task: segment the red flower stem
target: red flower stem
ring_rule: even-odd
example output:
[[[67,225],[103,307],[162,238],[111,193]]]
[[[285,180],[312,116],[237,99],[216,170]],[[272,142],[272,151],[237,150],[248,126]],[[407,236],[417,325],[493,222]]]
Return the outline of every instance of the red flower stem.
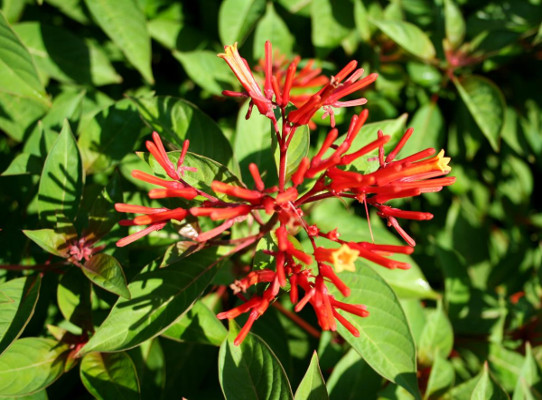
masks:
[[[183,179],[179,179],[179,182],[189,187],[191,187],[195,189],[198,194],[206,198],[210,201],[215,202],[219,202],[219,199],[201,190],[196,188],[189,184],[184,180]]]
[[[310,335],[318,339],[321,337],[321,333],[311,325],[304,320],[296,314],[286,309],[279,302],[275,302],[271,304],[280,312],[299,326],[304,330]]]
[[[60,267],[70,265],[66,262],[58,262],[56,263],[47,264],[29,265],[0,265],[0,269],[16,271],[31,270],[52,271],[60,273],[63,273],[63,271],[55,267],[59,266]]]

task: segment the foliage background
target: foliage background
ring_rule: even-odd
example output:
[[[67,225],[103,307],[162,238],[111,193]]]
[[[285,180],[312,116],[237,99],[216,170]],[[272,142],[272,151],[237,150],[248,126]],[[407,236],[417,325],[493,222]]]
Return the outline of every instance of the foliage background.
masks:
[[[0,175],[0,264],[0,352],[19,345],[21,353],[60,354],[70,345],[64,329],[76,336],[102,322],[126,284],[118,275],[111,293],[91,284],[75,266],[66,264],[55,245],[89,227],[101,233],[109,263],[122,265],[127,282],[180,238],[174,229],[164,230],[127,248],[115,248],[114,242],[127,234],[110,205],[117,200],[145,203],[144,188],[130,177],[130,170],[143,163],[133,152],[140,151],[153,128],[175,145],[189,136],[200,152],[242,172],[250,161],[267,162],[262,155],[269,148],[267,126],[254,119],[244,124],[241,103],[221,97],[221,90],[239,87],[225,63],[216,56],[223,46],[238,41],[243,55],[253,66],[263,54],[263,43],[268,39],[286,55],[300,54],[302,58],[317,58],[329,76],[351,59],[359,60],[368,72],[380,73],[375,86],[366,92],[371,122],[387,120],[386,133],[397,135],[410,125],[416,129],[408,151],[444,147],[451,157],[457,182],[447,190],[412,200],[407,208],[435,213],[433,221],[408,226],[418,243],[413,258],[420,275],[380,271],[399,297],[417,347],[418,385],[425,398],[502,398],[541,399],[541,240],[542,212],[534,187],[541,174],[542,5],[539,0],[492,1],[478,0],[335,0],[266,1],[262,0],[203,0],[196,2],[165,0],[42,0],[3,0],[0,21]],[[0,392],[5,397],[36,392],[31,398],[89,398],[88,392],[101,399],[120,387],[126,397],[220,398],[218,347],[228,332],[212,315],[233,300],[218,296],[216,289],[235,280],[239,259],[224,264],[208,288],[209,293],[169,335],[181,341],[158,337],[122,353],[91,353],[79,367],[71,357],[61,368],[52,363],[45,377],[25,376],[34,388]],[[305,374],[315,349],[330,398],[411,398],[404,388],[379,378],[369,365],[339,337],[326,332],[316,339],[273,308],[253,327],[281,361],[294,393]],[[312,210],[311,218],[323,226],[363,235],[367,229],[362,210],[353,205],[346,210],[331,201]],[[69,181],[60,184],[63,200],[59,203],[59,184],[51,179],[52,157],[68,156]],[[12,376],[15,361],[0,357],[0,377]],[[320,121],[310,137],[314,148],[329,127]],[[21,293],[16,311],[8,311],[11,293]],[[336,116],[343,132],[352,111]],[[225,135],[236,158],[232,158],[228,145],[212,146]],[[309,370],[319,382],[318,365],[314,359]],[[55,217],[59,207],[74,225]],[[37,236],[21,230],[53,229]],[[186,103],[176,97],[193,103],[217,125]],[[318,392],[317,383],[297,396]],[[308,311],[300,315],[314,326],[314,318]],[[390,236],[384,228],[376,230],[382,239]],[[117,372],[103,375],[112,364]]]

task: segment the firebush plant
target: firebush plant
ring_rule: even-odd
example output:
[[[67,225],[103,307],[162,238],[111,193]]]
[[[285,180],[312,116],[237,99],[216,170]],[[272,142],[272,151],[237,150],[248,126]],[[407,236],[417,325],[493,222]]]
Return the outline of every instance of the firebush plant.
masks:
[[[1,239],[0,266],[0,398],[325,399],[537,399],[542,397],[541,284],[540,205],[534,194],[534,184],[540,176],[542,85],[542,5],[539,0],[495,1],[461,0],[307,0],[204,0],[197,2],[166,0],[2,0],[0,18]]]

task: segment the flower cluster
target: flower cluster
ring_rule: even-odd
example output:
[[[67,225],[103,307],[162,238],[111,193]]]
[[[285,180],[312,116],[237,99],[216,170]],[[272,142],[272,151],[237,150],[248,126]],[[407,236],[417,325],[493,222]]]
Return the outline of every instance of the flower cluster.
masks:
[[[254,323],[276,299],[281,290],[287,290],[296,312],[310,304],[315,311],[320,327],[325,330],[336,330],[337,321],[358,337],[359,332],[340,311],[363,317],[370,315],[365,306],[349,304],[338,300],[330,293],[329,285],[333,285],[346,298],[351,292],[338,275],[344,270],[355,271],[355,262],[358,256],[390,269],[408,269],[410,265],[390,258],[395,253],[411,254],[416,243],[399,224],[400,219],[426,220],[432,218],[430,213],[399,210],[386,204],[392,200],[438,191],[454,182],[454,177],[443,177],[452,170],[448,165],[450,159],[432,149],[426,149],[403,159],[395,159],[413,131],[409,129],[391,152],[385,155],[384,146],[391,138],[380,131],[376,139],[360,149],[351,148],[368,116],[367,110],[353,116],[346,134],[340,137],[331,117],[332,128],[313,158],[304,157],[291,177],[286,175],[286,157],[289,145],[298,128],[309,123],[316,112],[323,107],[332,118],[333,108],[363,105],[366,99],[340,100],[375,81],[376,73],[363,78],[363,69],[356,69],[356,62],[350,63],[330,79],[319,77],[320,72],[309,63],[298,72],[299,58],[287,65],[284,61],[273,62],[271,44],[267,42],[265,59],[260,65],[265,78],[262,90],[247,63],[239,54],[236,45],[225,47],[225,53],[220,55],[228,64],[244,88],[243,92],[224,91],[225,96],[248,97],[261,114],[273,121],[279,150],[278,186],[266,187],[256,164],[250,164],[249,169],[255,184],[252,189],[218,181],[211,183],[212,194],[191,186],[182,177],[194,169],[183,164],[189,144],[186,140],[176,164],[171,161],[157,133],[153,133],[153,140],[145,144],[170,179],[164,179],[138,171],[131,173],[134,177],[159,187],[148,192],[151,199],[178,198],[194,202],[193,207],[157,208],[117,203],[116,211],[142,214],[131,219],[121,221],[122,225],[145,225],[142,230],[120,240],[116,245],[124,246],[153,231],[161,229],[171,220],[181,221],[187,218],[207,218],[218,222],[216,227],[194,235],[192,239],[205,246],[217,245],[219,236],[235,224],[250,218],[260,225],[258,234],[232,240],[232,253],[250,248],[266,235],[272,235],[277,247],[264,251],[274,259],[273,267],[253,271],[232,285],[233,291],[244,301],[241,305],[217,315],[221,319],[231,319],[248,312],[249,316],[234,343],[241,343]],[[305,221],[303,209],[306,204],[332,197],[352,199],[376,208],[377,212],[405,241],[407,245],[387,245],[342,240],[337,229],[325,232]],[[378,166],[374,172],[363,173],[347,167],[354,161],[377,151]],[[291,89],[296,86],[311,86],[317,83],[324,85],[313,95],[295,99],[296,109],[290,111]],[[298,246],[294,236],[297,229],[304,230],[311,244],[310,251]],[[246,299],[243,294],[250,288],[260,284],[266,286],[259,294]],[[280,129],[275,116],[279,111],[283,122]]]

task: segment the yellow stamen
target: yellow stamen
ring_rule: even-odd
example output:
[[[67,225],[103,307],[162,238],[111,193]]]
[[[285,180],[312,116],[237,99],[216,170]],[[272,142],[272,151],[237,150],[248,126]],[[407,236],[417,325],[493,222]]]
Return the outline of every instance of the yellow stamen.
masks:
[[[451,171],[451,167],[448,165],[451,159],[450,157],[444,157],[444,150],[441,150],[436,157],[437,157],[437,165],[440,170],[445,173],[449,173]]]
[[[339,273],[345,270],[355,272],[355,265],[354,263],[359,255],[359,251],[351,249],[347,244],[343,244],[340,248],[332,252],[331,256],[335,271]]]

